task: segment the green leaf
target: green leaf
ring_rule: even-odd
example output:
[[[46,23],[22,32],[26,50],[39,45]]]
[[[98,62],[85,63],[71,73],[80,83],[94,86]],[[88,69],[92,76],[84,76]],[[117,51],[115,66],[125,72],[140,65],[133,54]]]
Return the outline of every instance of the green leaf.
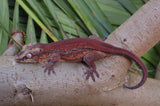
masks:
[[[58,40],[50,31],[39,19],[33,11],[30,11],[32,10],[28,7],[27,6],[22,0],[17,0],[17,1],[19,4],[27,13],[40,27],[47,33],[52,40],[57,41]],[[32,5],[33,1],[34,3],[35,1],[26,0],[29,2],[30,1]],[[34,7],[34,6],[33,5],[33,7]]]
[[[107,31],[106,31],[102,25],[101,25],[93,14],[88,5],[82,0],[76,0],[78,1],[72,0],[68,0],[68,1],[75,10],[77,13],[81,18],[90,31],[93,35],[97,35],[98,33],[99,37],[104,38],[108,35]]]
[[[148,61],[155,67],[158,65],[159,61],[160,60],[158,55],[155,49],[153,48],[152,48],[147,52],[142,56],[142,57]]]
[[[54,21],[54,22],[60,31],[60,35],[59,35],[61,39],[67,38],[66,37],[66,36],[64,32],[61,24],[60,23],[55,11],[55,6],[54,8],[53,2],[52,2],[49,0],[43,0],[46,5],[47,9],[48,7],[49,13],[50,13],[52,18]]]
[[[137,10],[137,8],[133,2],[129,0],[118,0],[121,5],[125,7],[123,8],[125,8],[132,14],[136,12]]]
[[[101,10],[95,0],[90,1],[92,0],[85,0],[86,4],[88,5],[92,12],[95,17],[104,28],[110,33],[114,30],[114,29],[108,19],[105,15]]]
[[[69,17],[57,8],[55,9],[59,22],[60,23],[61,23],[63,29],[66,33],[68,36],[67,32],[68,33],[72,36],[79,37],[88,37],[88,34],[80,27],[82,26],[80,26],[70,17]],[[71,38],[69,37],[67,36],[67,38]]]
[[[110,2],[106,4],[102,2],[98,2],[99,7],[101,8],[104,13],[108,18],[111,23],[111,24],[118,25],[118,26],[122,24],[124,22],[131,16],[128,12],[121,7],[121,5],[117,5],[119,4],[112,2],[115,4],[110,4]]]
[[[4,29],[5,29],[9,32],[9,11],[8,4],[8,0],[0,0],[0,8],[1,6],[0,11],[0,17],[1,15],[0,21],[1,27],[3,26],[4,28],[3,30],[2,28],[0,28],[0,54],[2,54],[5,50],[7,48],[8,40],[8,34]]]
[[[143,0],[130,0],[136,7],[138,10],[143,4],[144,6],[144,4]]]
[[[15,4],[13,17],[13,29],[11,30],[18,30],[19,28],[19,5],[16,1]]]
[[[41,34],[40,43],[48,43],[47,37],[44,31],[42,29]]]
[[[27,44],[37,42],[36,37],[35,30],[32,18],[29,16],[28,19],[27,27],[26,36],[27,36],[25,44]]]
[[[87,27],[86,27],[82,21],[72,8],[70,6],[68,2],[64,0],[51,0],[54,2],[59,6],[59,8],[63,10],[65,14],[78,24],[80,28],[82,28],[86,34],[90,35],[91,34]]]
[[[148,77],[154,78],[155,77],[156,67],[154,66],[148,61],[144,58],[142,57],[141,59],[142,61],[145,65],[148,71]]]
[[[159,56],[160,56],[160,40],[154,47]]]

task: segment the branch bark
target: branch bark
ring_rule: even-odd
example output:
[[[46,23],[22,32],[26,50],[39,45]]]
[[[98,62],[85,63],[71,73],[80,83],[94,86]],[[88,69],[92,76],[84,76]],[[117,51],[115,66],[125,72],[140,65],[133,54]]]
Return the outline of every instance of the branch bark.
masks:
[[[96,62],[97,70],[101,77],[94,82],[91,80],[86,81],[84,73],[85,72],[85,68],[82,64],[78,63],[58,63],[55,67],[56,75],[48,75],[43,73],[43,69],[41,64],[19,64],[14,61],[14,57],[9,57],[1,56],[0,59],[0,101],[0,105],[30,105],[80,105],[94,105],[92,106],[104,105],[160,105],[158,98],[160,98],[160,95],[156,92],[160,92],[160,84],[158,84],[158,81],[154,80],[148,78],[147,82],[142,87],[135,90],[129,90],[122,87],[125,82],[125,78],[127,74],[127,70],[130,66],[130,62],[126,58],[119,56],[113,56],[101,60]],[[140,56],[143,54],[156,44],[160,39],[160,10],[159,12],[160,4],[160,0],[151,0],[141,8],[129,19],[122,25],[111,34],[106,41],[107,42],[116,46],[130,50],[138,56]],[[129,83],[137,83],[139,79],[139,76],[131,75]]]

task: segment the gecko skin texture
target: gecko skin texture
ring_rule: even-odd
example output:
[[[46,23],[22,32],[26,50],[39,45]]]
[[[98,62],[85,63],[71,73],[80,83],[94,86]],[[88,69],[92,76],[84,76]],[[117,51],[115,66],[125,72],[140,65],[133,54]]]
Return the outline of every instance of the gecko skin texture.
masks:
[[[96,70],[96,64],[95,66],[94,62],[105,57],[107,57],[113,55],[120,55],[132,60],[136,62],[136,63],[142,70],[142,78],[140,82],[137,85],[133,86],[124,85],[125,87],[131,89],[135,89],[140,87],[144,84],[147,79],[147,70],[145,66],[141,60],[135,55],[129,51],[121,48],[116,47],[106,43],[101,40],[94,37],[90,37],[92,38],[76,38],[68,39],[50,43],[49,44],[33,43],[35,44],[24,45],[21,52],[16,56],[16,61],[20,63],[39,63],[43,62],[47,63],[42,67],[46,68],[44,70],[44,72],[47,72],[47,70],[49,75],[51,71],[52,72],[55,73],[54,70],[54,66],[57,62],[61,61],[72,62],[82,62],[86,64],[87,68],[85,73],[86,75],[86,79],[89,79],[90,76],[94,82],[95,80],[94,73],[99,79],[99,75],[97,71]]]

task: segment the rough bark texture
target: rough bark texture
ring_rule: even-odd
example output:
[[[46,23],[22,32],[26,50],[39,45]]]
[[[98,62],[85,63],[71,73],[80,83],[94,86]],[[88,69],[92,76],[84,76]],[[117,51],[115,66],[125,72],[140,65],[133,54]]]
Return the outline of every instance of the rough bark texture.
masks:
[[[56,75],[50,75],[44,74],[40,64],[19,64],[15,62],[13,57],[5,57],[1,56],[0,59],[0,105],[30,105],[68,105],[89,105],[96,106],[100,105],[104,106],[109,105],[142,105],[160,105],[159,99],[160,97],[159,92],[160,85],[157,80],[148,79],[146,83],[141,88],[134,90],[129,90],[122,87],[124,83],[130,63],[126,58],[118,56],[113,56],[101,60],[96,62],[97,70],[100,74],[100,78],[93,82],[92,80],[86,81],[84,73],[86,68],[81,64],[77,63],[58,63],[55,67]],[[160,1],[158,0],[151,0],[134,14],[133,16],[111,34],[106,41],[107,42],[116,46],[124,48],[130,50],[138,56],[140,56],[156,44],[160,39]],[[131,75],[129,82],[136,84],[140,77],[133,75]],[[33,96],[32,101],[31,103],[31,97]]]

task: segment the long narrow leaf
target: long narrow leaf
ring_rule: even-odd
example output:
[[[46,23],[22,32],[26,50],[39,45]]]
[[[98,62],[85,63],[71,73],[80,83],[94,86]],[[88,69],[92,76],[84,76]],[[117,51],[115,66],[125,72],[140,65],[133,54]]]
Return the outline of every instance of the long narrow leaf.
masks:
[[[69,16],[68,16],[58,8],[55,9],[59,22],[61,23],[63,29],[66,33],[67,34],[68,33],[72,35],[70,36],[74,35],[72,36],[81,37],[88,37],[89,34],[84,31],[82,27],[78,24],[77,25],[77,21],[76,23],[73,18]]]
[[[70,3],[77,13],[81,18],[86,25],[92,33],[93,35],[97,35],[98,33],[99,37],[104,38],[108,35],[107,31],[106,31],[102,25],[101,25],[93,14],[92,12],[86,3],[82,0],[76,0],[78,1],[74,0],[68,0],[69,4]]]
[[[67,15],[67,16],[72,18],[85,32],[86,33],[89,35],[90,34],[91,34],[87,27],[86,27],[82,21],[79,17],[78,15],[77,17],[77,15],[74,11],[70,6],[67,1],[63,0],[53,0],[53,2],[55,2]]]
[[[109,34],[110,33],[115,29],[113,27],[106,16],[105,15],[101,10],[97,4],[95,0],[90,1],[92,0],[85,0],[86,3],[90,8],[92,12],[97,19],[100,23],[100,25],[101,23],[103,27],[107,30],[108,30]]]
[[[61,39],[67,38],[66,37],[66,36],[60,23],[59,24],[59,20],[56,14],[54,4],[53,6],[53,2],[50,1],[52,0],[44,0],[44,2],[46,5],[46,6],[48,9],[55,23],[58,27],[58,28],[60,31],[60,35]]]
[[[45,7],[43,0],[38,1],[36,0],[32,1],[34,0],[28,0],[23,2],[27,3],[25,4],[29,4],[26,6],[30,7],[31,6],[32,7],[31,10],[34,11],[37,16],[41,21],[43,24],[44,22],[44,24],[48,29],[49,30],[51,31],[54,36],[58,39],[60,39],[59,36],[62,36],[58,33],[55,33],[55,31],[52,27],[52,22],[55,26],[56,24],[54,23],[56,23],[53,19],[51,24],[50,22],[49,24],[48,20],[48,16],[50,16],[48,10],[46,5]]]
[[[19,28],[19,5],[16,1],[15,4],[13,17],[13,26],[12,30],[18,30]]]
[[[44,31],[42,29],[41,34],[40,43],[48,43],[47,37]]]
[[[144,58],[148,61],[154,66],[156,67],[157,66],[159,62],[159,58],[158,54],[157,54],[155,49],[153,48],[150,49],[150,50],[143,55],[143,59]]]
[[[27,30],[26,32],[27,38],[25,43],[27,44],[37,42],[36,37],[35,30],[32,18],[30,16],[28,17]]]
[[[136,7],[132,2],[133,1],[127,0],[118,0],[122,6],[123,6],[132,14],[136,12],[137,8]]]
[[[122,7],[120,6],[116,4],[117,5],[109,4],[105,4],[102,2],[103,3],[99,2],[98,4],[101,8],[105,14],[108,18],[112,25],[113,24],[119,26],[120,25],[124,22],[131,16],[130,13],[129,13],[125,10],[120,8]]]
[[[9,31],[9,11],[8,4],[8,0],[0,0],[0,8],[1,6],[0,11],[0,16],[1,16],[0,20],[0,24],[2,24],[4,28],[8,31]],[[4,30],[0,28],[0,54],[2,54],[5,50],[7,48],[8,40],[8,33]]]
[[[57,41],[59,40],[48,30],[50,29],[47,29],[47,28],[39,19],[26,5],[27,4],[23,4],[25,3],[21,0],[17,0],[17,1],[21,7],[25,10],[30,17],[32,17],[33,20],[46,32],[52,40]]]
[[[148,71],[148,77],[154,78],[155,76],[156,67],[144,58],[142,56],[141,58],[142,62],[144,63]]]

